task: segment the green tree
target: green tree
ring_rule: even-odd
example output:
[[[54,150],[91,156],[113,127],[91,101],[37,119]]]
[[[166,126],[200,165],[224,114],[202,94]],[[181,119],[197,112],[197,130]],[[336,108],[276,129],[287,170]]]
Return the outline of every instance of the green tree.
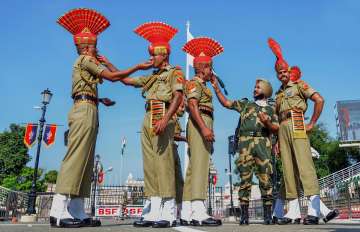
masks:
[[[44,179],[46,184],[47,183],[55,184],[57,179],[58,172],[55,170],[51,170],[46,173]]]
[[[10,131],[6,130],[0,134],[0,183],[1,185],[5,177],[13,175],[17,176],[25,166],[28,161],[30,161],[30,156],[29,156],[27,147],[23,144],[23,139],[25,131],[25,128],[19,125],[11,124],[10,127]]]
[[[2,185],[3,186],[10,189],[21,191],[29,191],[31,188],[34,170],[33,168],[28,167],[24,167],[19,174],[20,175],[13,175],[15,174],[10,175],[5,178],[4,179]],[[39,178],[43,175],[43,171],[42,169],[38,169],[38,174],[36,187],[36,191],[40,192],[45,191],[46,188],[44,179]]]

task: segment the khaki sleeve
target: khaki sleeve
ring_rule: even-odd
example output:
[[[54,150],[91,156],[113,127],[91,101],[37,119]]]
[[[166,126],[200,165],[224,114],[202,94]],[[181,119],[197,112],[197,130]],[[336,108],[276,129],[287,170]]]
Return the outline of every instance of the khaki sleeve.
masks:
[[[142,76],[138,77],[135,77],[133,78],[134,82],[134,87],[139,88],[143,87],[146,83],[149,77],[150,76]]]
[[[240,112],[244,109],[245,105],[248,101],[249,100],[241,99],[243,100],[239,100],[231,101],[231,107],[230,105],[229,109],[234,110],[240,113],[242,113]]]
[[[196,98],[194,99],[200,100],[201,94],[201,86],[194,81],[188,81],[186,85],[186,89],[185,94],[186,92],[186,96],[188,99],[192,98]]]
[[[82,67],[85,69],[94,76],[98,78],[100,78],[100,75],[103,70],[105,70],[105,67],[101,65],[99,61],[97,61],[94,57],[88,56],[84,56],[84,58],[81,63]]]
[[[181,70],[177,69],[176,69],[171,77],[170,84],[171,82],[171,87],[173,92],[178,91],[183,91],[184,89],[184,85],[185,81],[184,76]]]
[[[317,92],[316,90],[315,90],[311,87],[305,82],[303,81],[301,81],[298,83],[299,87],[299,91],[301,91],[301,93],[306,99],[310,98],[313,94]]]

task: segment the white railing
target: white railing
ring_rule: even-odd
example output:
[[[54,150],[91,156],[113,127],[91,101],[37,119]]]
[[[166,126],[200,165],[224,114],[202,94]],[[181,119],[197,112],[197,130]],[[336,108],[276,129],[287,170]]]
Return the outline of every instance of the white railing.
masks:
[[[343,169],[333,173],[329,175],[319,179],[320,190],[321,189],[322,189],[330,187],[330,188],[336,186],[336,185],[345,181],[349,181],[352,178],[356,176],[360,175],[360,162]]]

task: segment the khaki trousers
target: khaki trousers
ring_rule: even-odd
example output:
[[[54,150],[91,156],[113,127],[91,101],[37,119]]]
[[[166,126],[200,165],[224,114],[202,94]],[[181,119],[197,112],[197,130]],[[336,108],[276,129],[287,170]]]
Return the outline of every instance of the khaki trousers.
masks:
[[[298,177],[304,190],[304,195],[307,196],[315,195],[319,195],[319,186],[315,168],[312,158],[311,153],[310,143],[308,138],[304,139],[296,139],[293,137],[292,124],[291,120],[281,122],[279,130],[279,139],[280,151],[283,168],[283,173],[285,188],[285,193],[286,199],[291,199],[298,198],[297,190],[297,186],[296,182]]]
[[[81,197],[89,197],[90,195],[91,184],[94,162],[94,157],[95,147],[98,130],[98,107],[90,103],[85,103],[81,102],[74,105],[68,115],[68,122],[69,128],[67,152],[62,162],[60,170],[57,178],[56,189],[56,193]]]
[[[189,157],[189,163],[187,168],[186,173],[183,196],[183,201],[205,200],[207,197],[208,179],[209,171],[210,157],[212,150],[212,143],[205,141],[201,134],[200,130],[193,120],[190,118],[187,125],[187,139],[189,147],[188,153]],[[212,118],[207,115],[201,114],[202,118],[208,128],[213,128],[213,122]]]
[[[143,157],[144,179],[145,186],[144,189],[144,195],[147,197],[157,196],[163,198],[175,198],[175,164],[173,150],[174,125],[174,121],[170,120],[164,132],[160,135],[156,135],[150,127],[150,114],[148,111],[144,118],[142,129],[141,140]]]

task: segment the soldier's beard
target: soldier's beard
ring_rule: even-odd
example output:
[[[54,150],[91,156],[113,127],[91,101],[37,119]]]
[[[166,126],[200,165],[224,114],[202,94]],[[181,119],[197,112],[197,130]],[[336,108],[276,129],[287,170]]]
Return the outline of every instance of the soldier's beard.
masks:
[[[260,94],[256,96],[254,94],[254,99],[255,101],[260,100],[261,100],[265,99],[265,95],[264,94]]]

